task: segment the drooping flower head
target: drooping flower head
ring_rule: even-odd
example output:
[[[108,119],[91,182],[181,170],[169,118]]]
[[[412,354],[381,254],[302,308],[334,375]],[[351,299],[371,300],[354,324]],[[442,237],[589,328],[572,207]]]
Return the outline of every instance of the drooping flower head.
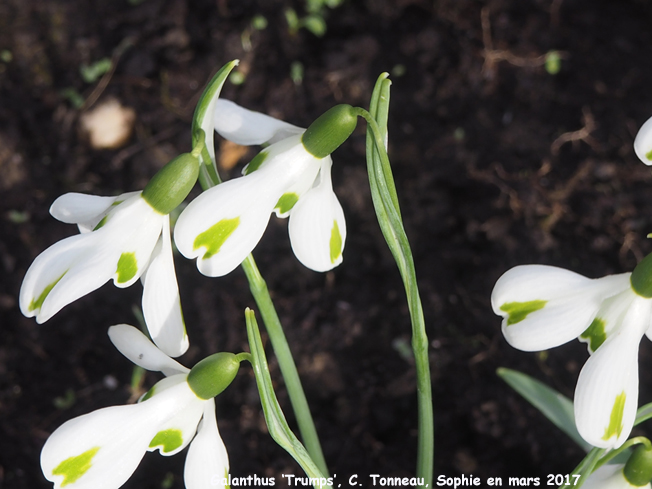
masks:
[[[341,263],[346,234],[346,228],[343,211],[333,191],[330,173],[332,162],[330,155],[353,131],[357,119],[348,106],[336,106],[316,120],[307,130],[243,108],[227,100],[219,99],[213,102],[214,112],[212,124],[204,124],[206,130],[214,129],[222,136],[238,144],[249,145],[255,144],[268,145],[243,169],[243,176],[218,185],[206,191],[190,203],[180,216],[175,228],[174,238],[180,253],[189,258],[197,258],[197,266],[202,273],[209,276],[222,276],[236,268],[254,248],[263,235],[272,212],[279,217],[290,217],[289,229],[291,244],[297,258],[307,267],[317,271],[327,271]]]
[[[504,336],[513,347],[526,351],[546,350],[577,338],[587,343],[590,357],[580,372],[574,398],[575,419],[579,433],[590,444],[603,448],[619,447],[627,440],[634,423],[638,401],[638,346],[643,335],[651,336],[652,304],[652,290],[649,280],[652,263],[652,255],[645,258],[633,272],[593,279],[556,267],[537,265],[518,266],[506,272],[497,282],[492,293],[492,305],[495,313],[503,316],[502,329]]]
[[[652,486],[649,481],[652,479],[652,450],[650,450],[644,445],[639,445],[629,457],[625,464],[619,464],[603,465],[593,472],[584,482],[582,487],[586,489],[650,489]]]
[[[143,311],[150,333],[156,344],[171,356],[179,356],[188,349],[188,341],[183,320],[172,254],[169,213],[183,201],[196,181],[198,172],[198,160],[193,154],[184,154],[174,159],[155,175],[142,192],[133,192],[114,197],[103,197],[74,193],[69,193],[57,198],[49,212],[60,221],[78,225],[81,234],[69,237],[51,246],[37,257],[28,270],[20,290],[19,302],[22,313],[29,318],[35,316],[38,323],[47,321],[66,305],[95,290],[111,279],[117,287],[129,287],[141,277],[144,285]]]
[[[220,353],[206,358],[189,370],[172,359],[156,347],[136,328],[124,324],[111,327],[108,334],[115,346],[134,363],[148,370],[163,372],[167,377],[160,381],[136,404],[104,408],[66,422],[49,437],[41,452],[41,467],[46,478],[54,484],[55,489],[116,489],[122,486],[134,472],[146,452],[158,450],[162,455],[170,456],[179,452],[189,445],[184,474],[186,489],[225,488],[229,467],[228,456],[218,431],[215,415],[215,405],[213,397],[223,391],[233,380],[238,370],[239,362],[232,353]]]

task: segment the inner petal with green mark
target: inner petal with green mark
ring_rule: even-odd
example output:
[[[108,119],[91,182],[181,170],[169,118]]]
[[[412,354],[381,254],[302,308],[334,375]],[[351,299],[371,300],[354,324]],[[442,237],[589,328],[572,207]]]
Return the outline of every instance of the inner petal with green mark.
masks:
[[[652,150],[648,152],[647,152],[645,156],[646,156],[647,159],[652,161]]]
[[[500,309],[508,314],[507,322],[507,326],[521,322],[531,313],[541,309],[545,306],[548,301],[542,300],[532,300],[534,301],[520,302],[512,302],[503,304]]]
[[[276,204],[275,209],[279,211],[280,214],[284,214],[288,212],[292,209],[299,199],[299,197],[296,193],[292,192],[287,193],[283,194]]]
[[[596,317],[592,322],[588,328],[580,335],[580,339],[585,340],[589,345],[591,352],[595,352],[602,344],[606,339],[605,325],[605,321],[601,319]]]
[[[169,453],[180,447],[183,443],[183,439],[182,432],[177,429],[167,429],[157,433],[150,443],[149,447],[151,448],[162,447],[162,452]]]
[[[331,234],[329,246],[330,250],[330,257],[331,263],[335,263],[341,255],[342,247],[342,239],[336,219],[335,221],[334,219]]]
[[[30,312],[41,308],[45,300],[54,287],[63,277],[67,272],[66,270],[62,275],[47,286],[44,289],[41,293],[37,298],[31,300],[28,308]]]
[[[622,431],[623,427],[622,419],[623,417],[625,405],[626,395],[625,391],[624,391],[616,397],[611,413],[608,427],[606,428],[602,439],[606,441],[610,439],[613,436],[619,437]]]
[[[137,274],[138,270],[138,266],[136,258],[135,253],[131,252],[122,253],[118,261],[117,268],[117,283],[125,283],[129,281]]]
[[[200,234],[195,239],[193,245],[194,251],[201,247],[205,247],[206,251],[203,258],[207,259],[213,256],[219,252],[221,247],[226,241],[232,233],[239,227],[240,220],[239,216],[231,219],[223,219]]]
[[[92,460],[101,447],[94,447],[79,455],[68,458],[61,462],[58,466],[53,469],[52,474],[65,476],[60,487],[64,487],[69,484],[76,482],[80,478],[92,467]]]

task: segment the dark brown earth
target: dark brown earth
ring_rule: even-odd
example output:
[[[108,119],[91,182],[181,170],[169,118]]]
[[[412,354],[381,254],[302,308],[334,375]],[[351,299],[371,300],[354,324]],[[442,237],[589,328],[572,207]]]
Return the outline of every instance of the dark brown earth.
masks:
[[[569,268],[592,277],[631,270],[652,248],[645,235],[652,231],[652,176],[633,154],[632,142],[638,128],[652,113],[652,3],[647,0],[489,0],[349,0],[326,15],[327,34],[319,38],[303,28],[291,33],[283,13],[290,6],[304,16],[303,1],[187,0],[3,0],[0,4],[0,306],[0,486],[13,489],[50,487],[39,469],[39,452],[49,433],[71,417],[130,400],[131,364],[110,345],[105,330],[112,324],[135,321],[132,308],[140,302],[141,286],[120,291],[110,284],[70,306],[42,326],[20,315],[16,298],[27,267],[42,250],[77,230],[53,219],[47,211],[54,198],[70,190],[105,195],[142,188],[154,172],[174,156],[189,149],[191,113],[204,84],[225,61],[240,58],[243,85],[226,84],[222,94],[240,104],[304,126],[337,102],[367,107],[375,79],[383,70],[393,73],[390,150],[407,232],[412,241],[430,339],[436,430],[435,475],[542,477],[570,472],[582,456],[582,451],[501,381],[494,372],[500,365],[522,370],[570,396],[587,352],[577,341],[542,354],[518,352],[507,345],[488,301],[494,281],[516,264],[541,263]],[[254,254],[272,292],[305,384],[331,471],[343,482],[353,473],[369,488],[368,475],[411,476],[416,454],[416,401],[413,363],[399,352],[409,341],[409,321],[400,279],[374,219],[365,171],[363,124],[334,155],[333,184],[345,210],[349,232],[343,265],[323,276],[303,268],[291,254],[285,222],[274,218]],[[243,310],[254,305],[241,269],[220,280],[201,276],[193,264],[177,256],[176,262],[192,349],[180,360],[188,366],[216,351],[247,351]],[[250,368],[243,368],[232,386],[218,398],[219,427],[228,448],[233,476],[301,474],[296,464],[267,436]],[[78,119],[97,97],[98,103],[112,96],[136,111],[136,132],[120,149],[97,151],[79,134]],[[165,458],[149,453],[126,488],[182,488],[183,455]],[[641,403],[652,401],[651,346],[644,338],[641,349]],[[115,71],[100,81],[84,83],[79,67],[113,56]],[[551,49],[561,52],[561,70],[553,76],[541,63]],[[88,101],[80,111],[61,93],[72,88]],[[283,407],[289,404],[274,359],[271,368]],[[303,64],[303,81],[294,84],[289,74],[294,61]],[[269,20],[265,30],[250,29],[256,14]],[[225,175],[235,177],[252,152]],[[148,372],[144,389],[159,378]],[[243,32],[252,46],[243,48]]]

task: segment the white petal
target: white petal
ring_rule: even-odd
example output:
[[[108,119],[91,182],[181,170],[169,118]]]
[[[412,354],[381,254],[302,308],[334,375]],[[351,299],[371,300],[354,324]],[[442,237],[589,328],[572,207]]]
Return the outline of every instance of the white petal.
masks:
[[[57,219],[66,223],[77,224],[80,232],[85,233],[92,231],[111,209],[130,198],[141,193],[139,192],[129,192],[113,197],[96,196],[76,193],[67,193],[55,200],[50,209],[51,215]]]
[[[264,114],[246,109],[228,100],[220,99],[215,102],[214,119],[214,129],[223,137],[240,145],[258,145],[266,143],[272,144],[293,135],[301,134],[306,130],[293,125],[276,119]]]
[[[638,401],[638,352],[639,344],[652,314],[652,303],[646,299],[636,296],[617,331],[588,359],[580,374],[575,394],[575,415],[578,431],[586,441],[597,447],[606,448],[617,448],[629,437],[635,417]]]
[[[330,174],[330,158],[325,161],[321,168],[319,184],[303,195],[291,211],[289,226],[289,234],[293,251],[301,263],[313,270],[321,272],[330,270],[341,263],[346,236],[346,224],[342,208],[332,189]]]
[[[203,193],[189,204],[179,217],[175,226],[174,239],[181,254],[190,259],[197,258],[197,268],[205,275],[214,277],[228,274],[239,265],[254,248],[262,236],[269,220],[271,211],[278,198],[279,191],[271,193],[265,189],[264,175],[255,172],[250,175],[225,182]]]
[[[93,233],[73,236],[56,243],[47,249],[36,258],[28,270],[22,284],[19,297],[19,302],[22,313],[28,317],[36,316],[37,322],[42,323],[49,319],[66,305],[100,287],[109,280],[115,271],[117,260],[115,253],[107,255],[107,250],[101,250],[103,238]]]
[[[127,358],[135,364],[147,370],[163,372],[166,375],[172,375],[180,373],[188,373],[190,370],[172,359],[153,344],[141,331],[134,327],[126,324],[111,326],[108,331],[109,337],[114,346]]]
[[[113,240],[112,247],[118,248],[120,254],[117,269],[113,276],[114,285],[122,288],[130,286],[139,279],[149,262],[155,246],[159,239],[165,218],[155,210],[139,195],[122,203],[107,215],[107,223],[96,232],[106,231],[107,238]],[[121,269],[121,260],[129,258],[127,266]]]
[[[218,430],[215,415],[215,401],[211,399],[205,403],[204,415],[196,436],[190,446],[187,456],[184,472],[184,480],[186,489],[204,489],[229,487],[224,479],[228,478],[229,464],[227,452]]]
[[[55,484],[55,489],[63,487],[70,489],[115,489],[123,485],[135,470],[148,447],[151,440],[161,424],[184,409],[196,398],[185,381],[167,390],[167,395],[155,396],[148,400],[138,404],[105,408],[66,422],[49,437],[41,453],[41,467],[46,478]]]
[[[649,118],[643,125],[638,132],[634,142],[634,147],[636,154],[643,163],[647,165],[652,165],[652,118]]]
[[[583,342],[587,343],[589,353],[594,353],[600,345],[619,330],[622,325],[623,320],[630,306],[637,296],[630,287],[624,291],[615,296],[605,299],[588,329],[582,333],[578,339]]]
[[[197,431],[197,427],[203,414],[204,406],[206,402],[197,398],[196,402],[189,403],[186,408],[180,411],[174,416],[159,426],[158,431],[152,439],[149,445],[148,451],[153,451],[158,450],[160,454],[167,456],[173,455],[184,449],[193,439]]]
[[[144,288],[142,302],[143,313],[148,330],[155,344],[164,352],[172,357],[180,356],[188,350],[189,342],[182,314],[179,291],[177,283],[172,250],[169,223],[169,216],[164,216],[161,237],[154,250],[143,280]]]
[[[589,279],[578,274],[560,268],[538,265],[517,266],[504,274],[497,282],[492,293],[492,306],[496,314],[503,316],[502,329],[507,341],[516,348],[527,351],[538,351],[561,345],[577,337],[587,329],[596,315],[603,300],[629,288],[629,274],[624,274],[609,276],[598,279]]]
[[[73,224],[85,223],[93,220],[108,210],[118,197],[117,196],[111,197],[97,196],[78,193],[67,193],[56,199],[50,208],[50,214],[57,219],[62,222]]]

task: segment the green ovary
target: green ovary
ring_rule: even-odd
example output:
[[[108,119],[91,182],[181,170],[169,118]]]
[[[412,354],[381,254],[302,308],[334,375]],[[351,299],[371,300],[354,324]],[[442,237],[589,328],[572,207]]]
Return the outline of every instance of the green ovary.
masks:
[[[595,352],[604,342],[606,340],[605,325],[605,321],[599,318],[595,318],[587,329],[580,336],[581,339],[588,340],[589,345],[591,352]]]
[[[164,453],[169,453],[180,447],[183,443],[182,431],[175,429],[167,429],[169,430],[164,430],[157,433],[150,443],[149,447],[153,448],[161,446]]]
[[[85,474],[92,466],[91,462],[93,458],[97,453],[101,447],[94,447],[77,456],[71,457],[61,462],[52,472],[53,475],[60,475],[65,476],[60,486],[62,487],[75,482]]]
[[[609,440],[613,436],[619,437],[623,428],[622,420],[624,412],[626,396],[625,390],[616,397],[611,413],[608,427],[605,430],[604,436],[602,438],[604,441]]]
[[[125,283],[129,281],[137,274],[138,270],[138,266],[136,258],[135,253],[131,252],[122,253],[118,261],[116,273],[117,273],[117,283]]]
[[[203,258],[207,259],[213,256],[219,252],[221,247],[229,237],[237,228],[240,222],[240,218],[238,217],[231,219],[223,219],[197,236],[193,243],[193,247],[195,250],[201,247],[205,247],[206,251]]]
[[[335,263],[337,259],[341,256],[342,244],[342,239],[337,222],[338,221],[334,220],[333,225],[331,232],[330,243],[329,242],[330,252],[330,257],[331,263]]]
[[[512,302],[503,304],[500,309],[508,314],[507,322],[507,326],[521,322],[531,313],[541,309],[546,305],[547,301],[543,300],[532,300],[534,301],[520,302]]]
[[[299,199],[299,196],[295,193],[292,192],[283,194],[277,203],[275,207],[282,215],[288,212],[292,209]]]
[[[41,308],[45,300],[49,294],[55,286],[63,277],[67,272],[66,270],[62,275],[47,286],[44,289],[38,297],[38,298],[31,300],[28,308],[30,312]]]

